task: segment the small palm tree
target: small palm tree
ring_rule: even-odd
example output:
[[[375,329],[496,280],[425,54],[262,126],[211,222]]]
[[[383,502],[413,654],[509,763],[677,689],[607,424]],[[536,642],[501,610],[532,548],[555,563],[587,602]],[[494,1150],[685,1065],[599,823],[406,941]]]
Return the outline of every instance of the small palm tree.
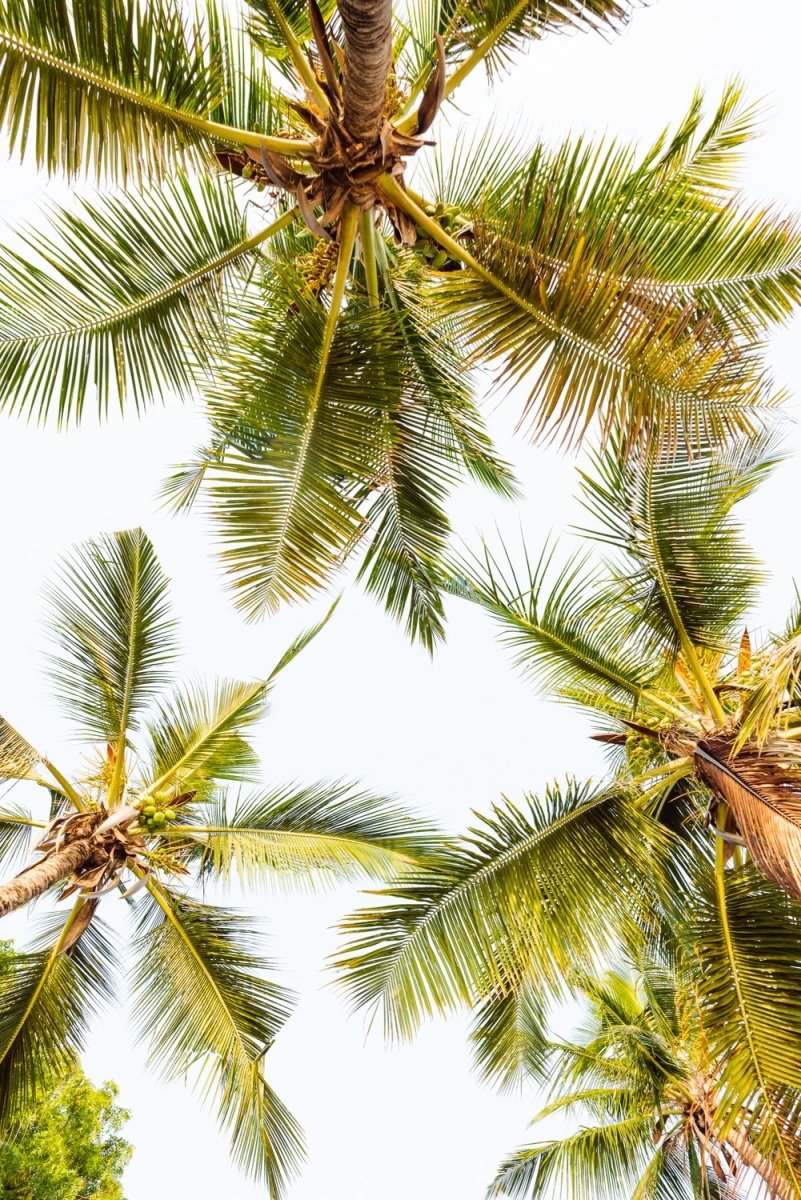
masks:
[[[133,925],[128,952],[133,1026],[149,1043],[152,1063],[167,1077],[186,1076],[217,1102],[221,1124],[230,1131],[234,1160],[276,1194],[299,1159],[299,1128],[263,1076],[264,1057],[290,1012],[290,996],[267,977],[255,923],[244,914],[208,903],[196,890],[236,876],[247,884],[268,875],[290,880],[361,875],[386,876],[426,848],[426,829],[398,806],[340,783],[244,791],[258,776],[258,762],[248,735],[264,714],[276,677],[318,630],[314,629],[294,642],[267,678],[251,681],[221,680],[211,688],[195,683],[167,691],[177,644],[166,579],[147,536],[135,529],[84,544],[67,560],[49,594],[55,648],[49,669],[57,697],[92,750],[72,780],[5,721],[0,722],[0,779],[40,785],[50,802],[50,820],[42,822],[6,800],[0,812],[0,851],[5,858],[24,849],[32,829],[41,829],[34,860],[0,887],[0,915],[52,893],[57,903],[33,949],[14,953],[0,981],[0,1122],[7,1127],[57,1077],[70,1070],[90,1022],[112,995],[119,964],[111,931],[97,915],[117,894],[126,901]]]
[[[598,783],[555,785],[521,807],[505,800],[421,869],[412,870],[388,891],[395,902],[355,913],[346,923],[347,942],[336,960],[356,1004],[383,1007],[388,1034],[407,1038],[429,1014],[463,1005],[475,1007],[480,1065],[502,1078],[509,1063],[524,1061],[535,1032],[542,1032],[548,998],[570,996],[576,976],[596,975],[623,946],[638,946],[644,929],[681,926],[686,955],[698,964],[698,1005],[710,1060],[718,1065],[718,1112],[731,1122],[746,1113],[756,1144],[795,1195],[801,1195],[793,1096],[801,1087],[801,895],[799,809],[801,781],[798,611],[791,613],[786,630],[755,647],[742,627],[762,576],[731,511],[766,475],[777,454],[769,439],[736,444],[725,453],[625,456],[610,445],[584,479],[587,501],[610,553],[593,566],[584,552],[554,573],[552,549],[520,572],[504,554],[486,553],[459,566],[451,590],[485,606],[498,621],[519,662],[552,696],[589,712],[611,757],[610,777]]]
[[[646,961],[638,962],[638,971],[611,971],[601,981],[585,980],[581,989],[589,1013],[579,1040],[536,1047],[541,1070],[550,1080],[551,1100],[535,1119],[535,1123],[555,1114],[588,1117],[593,1122],[566,1136],[519,1150],[501,1166],[489,1195],[524,1198],[552,1194],[569,1195],[579,1200],[661,1197],[718,1200],[737,1194],[738,1185],[750,1177],[762,1196],[790,1200],[798,1194],[756,1146],[743,1121],[720,1120],[717,1103],[719,1065],[711,1058],[699,1016],[696,995],[697,981],[687,963],[683,969]]]
[[[575,444],[592,422],[607,431],[622,420],[628,444],[690,428],[718,439],[755,429],[772,397],[759,349],[764,326],[783,318],[799,298],[801,239],[795,223],[743,206],[731,190],[737,158],[755,123],[733,84],[705,127],[698,95],[678,127],[641,156],[624,146],[572,139],[555,149],[522,147],[487,126],[433,157],[427,135],[440,108],[482,64],[493,75],[542,36],[565,30],[617,31],[634,7],[624,0],[408,0],[393,11],[392,0],[255,0],[229,13],[209,0],[192,16],[174,0],[0,0],[0,110],[13,148],[47,170],[122,185],[122,190],[73,205],[21,234],[0,256],[0,400],[6,411],[73,423],[89,404],[144,406],[167,391],[204,395],[210,426],[208,444],[169,483],[168,494],[178,508],[204,496],[239,603],[251,618],[324,585],[346,557],[360,547],[365,585],[429,647],[443,632],[436,568],[448,535],[447,494],[467,474],[505,494],[514,490],[509,469],[495,456],[473,399],[472,369],[496,363],[501,384],[528,381],[523,424]],[[411,159],[419,162],[414,191],[405,181]]]

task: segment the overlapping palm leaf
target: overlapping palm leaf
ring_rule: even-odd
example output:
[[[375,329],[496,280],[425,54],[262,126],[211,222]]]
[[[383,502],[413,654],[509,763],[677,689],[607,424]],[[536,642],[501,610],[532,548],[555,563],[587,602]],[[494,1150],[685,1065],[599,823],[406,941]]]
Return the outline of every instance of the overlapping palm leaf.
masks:
[[[443,634],[443,612],[436,586],[448,530],[448,496],[464,469],[488,487],[510,490],[469,395],[468,367],[497,362],[499,384],[524,381],[531,398],[524,419],[535,431],[576,442],[591,425],[620,429],[628,451],[642,440],[721,439],[760,428],[778,395],[764,372],[761,341],[765,328],[786,317],[798,299],[800,241],[795,222],[734,200],[734,170],[755,123],[734,84],[707,121],[698,96],[684,119],[646,152],[576,139],[554,149],[510,144],[497,136],[459,138],[448,162],[422,163],[423,195],[403,190],[396,174],[351,182],[375,192],[356,204],[386,215],[405,244],[399,252],[388,239],[388,221],[362,220],[334,299],[328,237],[338,245],[354,207],[344,193],[331,201],[323,143],[343,80],[336,4],[320,6],[332,37],[298,0],[262,0],[226,11],[212,2],[193,15],[171,0],[76,0],[70,5],[7,0],[0,7],[0,106],[14,146],[47,168],[128,184],[128,191],[56,214],[50,227],[5,251],[0,262],[0,399],[8,410],[67,423],[120,402],[140,407],[163,393],[207,391],[211,434],[199,458],[172,481],[179,504],[203,493],[215,516],[225,566],[242,608],[253,617],[324,587],[350,554],[365,551],[361,579],[429,649]],[[418,124],[481,63],[495,72],[526,43],[562,29],[615,33],[636,6],[611,0],[429,4],[418,0],[395,13],[395,60],[386,109],[405,155]],[[329,329],[331,360],[320,362]]]
[[[475,1003],[516,990],[525,980],[545,994],[560,994],[571,971],[598,965],[630,923],[636,923],[642,899],[637,882],[640,871],[658,876],[658,863],[668,844],[663,832],[619,789],[599,790],[570,783],[561,788],[553,784],[541,799],[530,797],[524,808],[507,801],[497,806],[465,837],[382,894],[395,902],[357,912],[343,923],[346,942],[335,960],[353,1003],[383,1009],[385,1029],[391,1036],[410,1037],[428,1015]]]
[[[87,401],[102,415],[130,400],[136,409],[160,399],[166,393],[190,394],[224,340],[228,288],[252,270],[256,247],[231,183],[224,178],[191,180],[179,174],[156,191],[137,192],[83,201],[78,209],[54,210],[47,226],[30,227],[19,234],[21,246],[0,253],[0,291],[4,300],[0,322],[0,381],[5,408],[42,421],[54,415],[61,425],[79,421]]]
[[[682,1200],[700,1196],[721,1200],[744,1188],[748,1195],[790,1198],[798,1194],[793,1161],[784,1161],[775,1144],[767,1146],[749,1094],[730,1107],[723,1107],[720,1091],[730,1060],[719,1054],[721,1025],[716,1045],[710,1045],[699,1006],[705,994],[698,972],[704,972],[691,941],[683,944],[670,966],[637,958],[638,974],[611,972],[602,979],[579,981],[588,1012],[578,1038],[550,1043],[550,1102],[535,1116],[535,1124],[558,1112],[582,1127],[554,1140],[540,1142],[516,1152],[501,1165],[488,1195],[518,1197],[571,1195],[578,1198],[631,1196],[633,1200]],[[784,1090],[784,1115],[789,1115],[800,1094]],[[791,1160],[797,1156],[788,1137]]]

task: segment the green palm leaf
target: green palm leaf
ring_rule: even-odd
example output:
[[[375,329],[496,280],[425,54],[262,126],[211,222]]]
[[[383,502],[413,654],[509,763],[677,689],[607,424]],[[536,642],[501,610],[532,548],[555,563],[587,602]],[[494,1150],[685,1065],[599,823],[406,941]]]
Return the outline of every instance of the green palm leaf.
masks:
[[[699,964],[701,979],[698,996],[700,1014],[711,1058],[719,1063],[718,1114],[724,1128],[741,1121],[775,1168],[801,1191],[801,1181],[794,1135],[781,1119],[781,1094],[784,1089],[801,1087],[801,1069],[795,1049],[801,1036],[801,924],[797,906],[751,866],[727,871],[698,868],[697,897],[682,918],[683,936]],[[743,1111],[749,1114],[746,1122],[742,1122]]]
[[[19,780],[29,778],[32,770],[41,760],[40,754],[4,718],[0,717],[0,780]]]
[[[510,469],[495,455],[474,402],[464,370],[464,357],[449,328],[438,329],[429,319],[416,271],[401,263],[398,278],[385,277],[389,302],[397,324],[393,350],[404,357],[402,394],[383,424],[380,488],[365,515],[373,535],[359,574],[368,591],[383,600],[388,611],[398,619],[406,618],[407,633],[431,649],[444,635],[444,615],[437,583],[442,574],[442,559],[450,528],[444,502],[465,472],[504,495],[515,494]]]
[[[522,1199],[537,1196],[569,1196],[575,1200],[620,1200],[621,1192],[634,1187],[639,1176],[645,1169],[653,1153],[652,1135],[653,1121],[649,1116],[638,1115],[622,1121],[586,1128],[561,1140],[542,1143],[520,1151],[502,1165],[488,1193],[492,1197],[508,1196]]]
[[[86,737],[105,740],[116,748],[117,762],[121,771],[128,731],[137,728],[143,712],[162,689],[175,653],[175,635],[167,595],[168,581],[144,532],[138,529],[107,535],[83,544],[63,561],[56,583],[48,588],[49,625],[56,648],[51,656],[49,672],[61,703]]]
[[[89,1020],[111,997],[109,979],[116,957],[103,924],[95,919],[66,953],[60,951],[73,919],[85,901],[78,900],[70,913],[50,920],[37,948],[14,953],[0,976],[0,1124],[7,1127],[22,1110],[29,1108],[53,1082],[73,1068],[77,1053],[82,1049]]]
[[[720,649],[741,624],[765,575],[742,537],[741,527],[732,514],[734,505],[752,493],[776,463],[775,441],[764,438],[736,443],[724,452],[679,450],[666,457],[651,451],[646,457],[626,462],[623,452],[613,448],[593,458],[591,471],[581,473],[586,506],[599,523],[595,536],[623,553],[615,570],[628,592],[636,626],[647,623],[673,652],[690,644]]]
[[[487,997],[476,1011],[470,1033],[476,1067],[481,1076],[504,1090],[513,1088],[526,1076],[543,1077],[551,1046],[543,1034],[546,1024],[546,1016],[542,993],[534,980],[524,979],[519,986],[511,990],[501,990]]]
[[[494,992],[511,991],[524,977],[548,994],[560,993],[569,974],[580,966],[591,969],[632,921],[643,899],[634,879],[658,878],[657,865],[665,836],[622,794],[569,783],[565,788],[551,787],[540,801],[530,798],[524,810],[507,802],[495,808],[466,839],[443,851],[441,858],[409,873],[384,894],[396,902],[356,913],[343,924],[348,940],[336,959],[347,991],[357,1005],[382,1006],[388,1032],[406,1038],[432,1013],[474,1003]]]
[[[34,153],[39,166],[73,175],[87,168],[122,180],[163,175],[169,162],[199,144],[208,153],[209,141],[203,130],[205,116],[219,101],[224,80],[218,63],[207,58],[201,24],[186,21],[179,6],[170,0],[142,5],[136,0],[74,0],[70,6],[55,0],[4,0],[0,6],[0,118],[7,125],[12,149]]]
[[[511,649],[516,661],[545,693],[606,710],[609,701],[631,712],[643,702],[659,702],[655,684],[664,669],[660,649],[650,638],[632,639],[625,619],[626,597],[618,582],[601,569],[589,568],[586,554],[573,555],[558,571],[552,571],[553,549],[547,546],[538,561],[532,563],[526,555],[519,566],[515,562],[502,542],[496,554],[486,545],[481,554],[460,560],[448,590],[485,607],[500,625],[502,641]]]
[[[167,786],[179,786],[182,790],[206,792],[221,780],[244,781],[254,779],[258,759],[247,738],[249,731],[265,714],[273,683],[282,670],[289,666],[327,624],[338,605],[336,601],[320,621],[303,632],[288,646],[266,679],[250,681],[221,680],[212,690],[202,684],[187,685],[160,703],[147,721],[147,740],[150,747],[150,761],[146,776],[146,790],[151,793]]]
[[[278,882],[304,887],[318,878],[350,879],[362,874],[385,879],[430,853],[436,841],[432,829],[396,803],[335,782],[302,788],[287,787],[267,794],[239,796],[232,813],[224,796],[193,814],[197,823],[172,828],[171,834],[197,842],[203,869],[227,880],[236,875],[243,884],[253,884],[275,874]]]
[[[413,62],[420,71],[430,62],[431,48],[435,33],[442,36],[451,62],[460,62],[472,47],[471,62],[484,60],[491,75],[500,71],[514,53],[522,49],[533,39],[538,39],[550,33],[576,29],[609,32],[619,29],[625,24],[631,5],[627,0],[548,0],[491,0],[487,4],[470,0],[413,0],[409,15],[410,51]]]
[[[205,178],[194,184],[179,174],[155,192],[111,196],[52,213],[50,228],[22,231],[23,252],[7,249],[0,253],[0,293],[5,301],[0,319],[0,405],[44,420],[54,412],[60,424],[80,420],[88,396],[92,397],[101,415],[130,398],[138,408],[170,391],[188,395],[201,368],[221,349],[226,316],[227,281],[253,267],[255,249],[266,233],[249,234],[231,182]]]
[[[33,820],[29,811],[22,806],[5,801],[0,809],[0,862],[11,863],[28,855],[31,842],[31,835],[34,829],[43,829],[44,825]]]
[[[379,413],[397,389],[394,380],[386,381],[384,358],[385,341],[374,314],[352,303],[340,316],[329,346],[329,320],[324,309],[303,287],[275,277],[251,314],[252,324],[237,341],[230,367],[208,401],[213,424],[230,443],[224,458],[210,462],[206,470],[206,495],[237,600],[251,618],[274,608],[279,601],[305,597],[324,584],[364,527],[358,495],[374,478],[379,465]],[[246,421],[258,434],[253,444],[235,444],[231,436],[242,423],[242,397],[250,395]]]
[[[263,1058],[291,1011],[287,992],[262,977],[265,963],[258,951],[258,940],[249,920],[231,911],[209,907],[151,884],[152,900],[140,904],[137,960],[132,981],[135,1019],[139,1035],[148,1039],[152,1063],[169,1079],[189,1073],[207,1099],[216,1098],[220,1123],[230,1133],[234,1162],[265,1185],[272,1197],[278,1195],[298,1164],[300,1141],[298,1126],[261,1076]]]
[[[152,792],[169,785],[175,785],[186,791],[202,789],[208,783],[221,779],[246,780],[254,778],[259,759],[245,736],[265,714],[270,685],[263,680],[244,682],[220,679],[212,690],[201,684],[189,684],[162,700],[147,724],[147,737],[152,750],[147,773],[147,790]]]

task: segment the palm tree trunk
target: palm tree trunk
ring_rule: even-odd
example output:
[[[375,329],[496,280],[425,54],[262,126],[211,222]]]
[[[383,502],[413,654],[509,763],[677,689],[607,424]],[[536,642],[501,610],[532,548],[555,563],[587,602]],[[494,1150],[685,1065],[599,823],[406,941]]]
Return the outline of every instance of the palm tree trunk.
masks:
[[[378,142],[385,111],[388,79],[392,56],[392,0],[338,0],[338,6],[345,33],[344,124],[347,131],[355,140],[370,146]]]
[[[88,861],[95,848],[91,840],[80,838],[69,843],[62,848],[53,852],[0,887],[0,917],[28,903],[62,880],[67,878]]]
[[[725,1140],[736,1153],[744,1165],[758,1174],[765,1183],[773,1200],[799,1200],[799,1188],[778,1173],[775,1167],[757,1148],[745,1133],[735,1128],[727,1134]]]

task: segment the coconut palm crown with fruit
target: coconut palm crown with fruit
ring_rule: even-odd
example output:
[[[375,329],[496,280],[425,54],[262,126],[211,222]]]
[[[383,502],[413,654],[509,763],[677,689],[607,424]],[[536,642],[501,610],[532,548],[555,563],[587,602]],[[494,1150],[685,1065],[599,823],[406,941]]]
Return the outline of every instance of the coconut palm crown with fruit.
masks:
[[[72,1070],[90,1025],[114,994],[120,973],[118,921],[109,926],[100,916],[101,908],[128,909],[132,928],[124,943],[133,1027],[148,1044],[151,1064],[167,1078],[183,1077],[217,1104],[220,1122],[230,1135],[234,1162],[277,1195],[297,1165],[301,1148],[299,1127],[264,1077],[265,1056],[291,1011],[291,994],[268,977],[258,922],[243,913],[208,902],[208,891],[234,880],[253,887],[266,880],[309,888],[317,880],[389,877],[431,843],[425,826],[393,802],[340,782],[258,789],[259,763],[250,740],[266,711],[276,679],[320,628],[301,636],[263,679],[170,686],[177,645],[166,577],[143,531],[131,529],[81,545],[64,563],[49,596],[53,647],[48,670],[57,698],[89,751],[80,768],[71,775],[0,717],[0,857],[5,863],[28,851],[31,832],[39,834],[30,862],[0,886],[0,915],[46,897],[55,902],[33,947],[11,953],[0,985],[0,1128],[5,1132],[57,1081]],[[11,801],[7,793],[12,787],[35,794],[33,811]]]
[[[91,408],[145,404],[174,392],[202,397],[211,427],[207,444],[169,480],[166,492],[175,506],[205,505],[237,600],[251,618],[318,590],[357,551],[366,587],[429,648],[444,633],[439,564],[449,533],[447,494],[465,476],[507,495],[516,489],[508,467],[495,453],[472,394],[473,369],[494,364],[499,386],[523,385],[525,431],[577,443],[588,428],[625,428],[627,444],[752,433],[777,397],[763,365],[764,329],[787,315],[799,296],[801,241],[796,223],[741,201],[734,188],[739,153],[754,129],[754,116],[733,84],[705,123],[698,95],[684,118],[645,152],[577,137],[558,146],[526,145],[487,126],[462,131],[448,154],[433,143],[447,133],[451,102],[474,71],[486,67],[492,79],[543,36],[575,31],[615,35],[639,6],[619,0],[405,0],[267,0],[191,12],[169,0],[0,0],[0,110],[13,149],[45,171],[115,186],[17,232],[0,256],[0,401],[6,410],[68,425]]]

